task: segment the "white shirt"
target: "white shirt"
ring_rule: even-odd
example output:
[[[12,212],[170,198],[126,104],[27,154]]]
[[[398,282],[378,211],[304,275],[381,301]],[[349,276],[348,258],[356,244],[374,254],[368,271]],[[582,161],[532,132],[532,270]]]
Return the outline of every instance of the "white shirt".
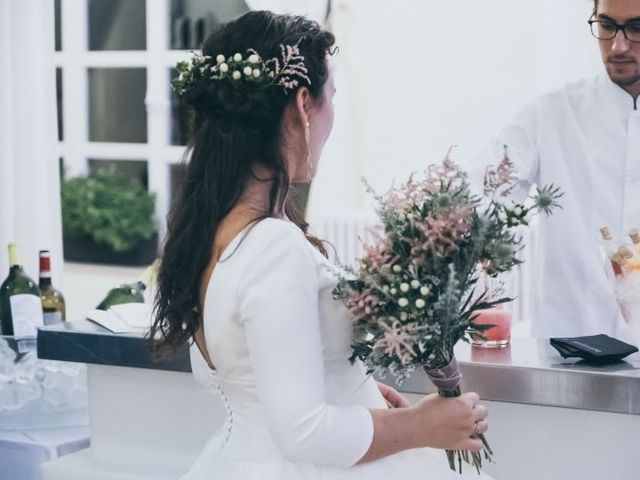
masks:
[[[615,240],[628,241],[627,232],[634,227],[640,228],[640,109],[633,97],[616,85],[605,74],[595,78],[579,81],[545,95],[523,109],[503,130],[500,136],[476,159],[475,170],[496,163],[502,158],[503,145],[507,145],[519,177],[526,181],[517,194],[523,199],[532,184],[553,184],[560,187],[565,194],[560,200],[563,209],[555,211],[551,217],[540,215],[540,242],[532,257],[535,273],[533,291],[525,291],[521,295],[532,295],[532,332],[535,337],[576,336],[603,333],[629,339],[622,322],[617,320],[618,311],[612,291],[608,284],[599,250],[600,238],[599,227],[608,226]]]

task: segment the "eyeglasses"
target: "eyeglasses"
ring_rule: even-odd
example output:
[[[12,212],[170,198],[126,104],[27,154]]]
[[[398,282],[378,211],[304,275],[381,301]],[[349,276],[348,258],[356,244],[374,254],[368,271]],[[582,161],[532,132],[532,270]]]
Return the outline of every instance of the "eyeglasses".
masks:
[[[613,20],[603,19],[592,19],[588,20],[593,36],[601,40],[611,40],[617,35],[618,31],[622,30],[625,37],[629,42],[636,43],[640,43],[640,21],[635,20],[624,24],[619,24]]]

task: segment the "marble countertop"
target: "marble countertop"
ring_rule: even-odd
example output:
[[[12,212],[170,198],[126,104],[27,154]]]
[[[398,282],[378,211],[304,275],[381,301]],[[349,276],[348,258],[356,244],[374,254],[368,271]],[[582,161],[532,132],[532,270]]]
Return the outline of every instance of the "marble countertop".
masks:
[[[169,358],[156,359],[150,349],[148,340],[141,334],[115,334],[103,327],[88,320],[67,322],[39,328],[37,338],[38,358],[94,364],[154,369],[182,372],[191,372],[188,349],[186,346]]]
[[[498,349],[486,349],[473,347],[461,342],[456,349],[456,356],[462,369],[464,390],[477,392],[486,400],[591,410],[607,412],[640,415],[640,353],[633,354],[620,362],[603,366],[590,365],[576,359],[563,359],[547,341],[530,338],[515,338],[509,347]],[[186,347],[170,358],[157,361],[149,349],[147,341],[142,335],[115,334],[92,322],[85,320],[40,328],[38,335],[38,357],[47,359],[130,367],[190,372],[189,354]],[[428,393],[434,391],[424,372],[417,371],[397,388],[407,393]],[[389,383],[397,383],[392,378]]]

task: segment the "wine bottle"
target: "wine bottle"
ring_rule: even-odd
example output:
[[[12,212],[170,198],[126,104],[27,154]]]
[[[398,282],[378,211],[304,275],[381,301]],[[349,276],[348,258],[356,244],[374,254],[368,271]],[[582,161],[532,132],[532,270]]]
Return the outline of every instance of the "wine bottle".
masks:
[[[25,272],[20,263],[19,252],[16,244],[10,243],[8,247],[10,268],[9,275],[0,287],[0,323],[3,335],[13,336],[17,339],[36,337],[37,328],[43,325],[43,314],[40,291],[37,285]]]
[[[122,284],[115,287],[110,290],[102,301],[96,308],[102,310],[106,310],[112,306],[127,303],[144,303],[144,292],[149,284],[151,283],[155,270],[155,263],[146,268],[145,270],[139,278],[138,281],[130,284]]]
[[[58,323],[65,321],[65,301],[62,293],[53,287],[51,275],[51,264],[50,253],[47,249],[39,252],[40,269],[39,282],[43,311],[43,319],[44,325],[48,325]]]

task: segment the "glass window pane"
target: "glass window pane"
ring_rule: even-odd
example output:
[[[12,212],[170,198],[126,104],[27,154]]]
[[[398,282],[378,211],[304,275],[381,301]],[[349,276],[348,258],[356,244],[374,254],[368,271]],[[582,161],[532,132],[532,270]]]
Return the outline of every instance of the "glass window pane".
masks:
[[[101,68],[88,70],[89,80],[89,141],[118,142],[132,142],[147,143],[147,118],[144,100],[146,91],[146,68]]]
[[[61,0],[54,0],[54,20],[55,42],[55,51],[61,51]]]
[[[171,0],[170,7],[170,24],[171,40],[170,49],[199,49],[208,32],[220,23],[228,21],[250,10],[244,0],[219,0],[214,2],[199,0]]]
[[[89,175],[94,175],[101,171],[110,171],[112,170],[128,178],[133,178],[138,180],[143,187],[148,188],[148,168],[146,160],[128,160],[92,159],[88,159]]]
[[[146,13],[145,0],[90,0],[88,5],[89,27],[89,50],[146,50]]]
[[[62,68],[56,68],[56,82],[57,104],[57,114],[58,136],[59,141],[64,141],[63,122],[63,101],[62,78]]]
[[[177,94],[169,87],[170,95],[171,112],[170,139],[171,145],[185,145],[188,143],[190,134],[189,129],[192,114],[190,110],[186,107]],[[177,74],[177,69],[170,69],[170,78],[173,79]]]

